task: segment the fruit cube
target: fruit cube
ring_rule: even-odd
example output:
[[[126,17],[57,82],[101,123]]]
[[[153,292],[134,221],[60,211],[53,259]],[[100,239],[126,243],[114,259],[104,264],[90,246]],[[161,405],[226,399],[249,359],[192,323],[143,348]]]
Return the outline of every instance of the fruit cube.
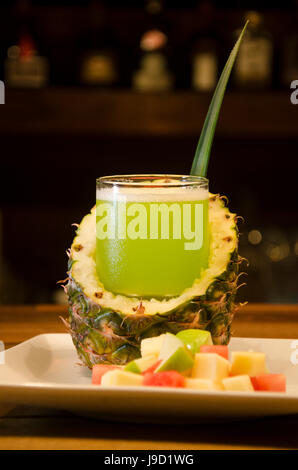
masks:
[[[132,373],[140,374],[150,367],[152,367],[156,362],[156,355],[149,355],[151,356],[146,356],[142,358],[136,359],[132,361],[129,362],[124,368],[125,371],[134,372]]]
[[[104,386],[141,386],[143,383],[143,377],[142,375],[122,370],[111,370],[105,374],[102,378],[101,383]]]
[[[176,350],[181,347],[185,349],[185,346],[183,342],[176,336],[170,333],[167,333],[163,335],[163,339],[161,349],[158,358],[161,359],[165,359],[169,354],[170,353]]]
[[[162,360],[157,360],[152,366],[142,372],[143,376],[146,373],[154,373],[159,365],[161,364]]]
[[[141,356],[144,357],[150,355],[156,355],[157,358],[159,355],[165,335],[166,334],[162,334],[162,335],[156,337],[146,338],[141,341]]]
[[[251,377],[251,381],[253,386],[256,391],[264,391],[285,392],[286,390],[286,378],[284,374],[264,374],[266,375],[261,375],[253,377]]]
[[[225,390],[230,391],[250,391],[248,392],[254,391],[249,375],[236,375],[238,376],[229,377],[222,380],[222,383]]]
[[[185,377],[176,371],[163,371],[165,372],[149,373],[144,374],[144,380],[143,384],[149,386],[153,386],[174,387],[178,387],[180,388],[185,386]]]
[[[213,353],[218,354],[227,360],[228,360],[228,346],[222,345],[203,345],[202,347],[201,345],[200,352],[203,353]]]
[[[120,369],[120,367],[115,365],[96,364],[96,365],[93,366],[92,371],[92,384],[96,385],[100,385],[102,380],[103,375],[112,370],[116,369]]]
[[[221,390],[222,388],[219,384],[209,379],[188,378],[186,378],[185,385],[186,388],[200,390]]]
[[[156,368],[156,372],[169,371],[174,371],[186,373],[190,372],[194,364],[194,360],[190,352],[186,348],[183,342],[173,334],[166,333],[163,341],[162,346],[159,357],[162,361],[158,367]]]
[[[181,340],[190,351],[193,355],[200,351],[200,347],[203,345],[213,345],[212,338],[210,332],[206,330],[194,329],[189,329],[187,330],[183,330],[179,332],[176,336]]]
[[[220,382],[229,375],[231,367],[230,363],[225,359],[218,354],[210,353],[197,353],[195,356],[195,360],[192,372],[192,378],[209,379],[216,382]]]
[[[237,375],[245,375],[254,376],[259,375],[266,374],[267,371],[265,359],[266,360],[265,354],[260,352],[240,351],[238,352],[232,352],[232,363],[231,374],[232,376]]]

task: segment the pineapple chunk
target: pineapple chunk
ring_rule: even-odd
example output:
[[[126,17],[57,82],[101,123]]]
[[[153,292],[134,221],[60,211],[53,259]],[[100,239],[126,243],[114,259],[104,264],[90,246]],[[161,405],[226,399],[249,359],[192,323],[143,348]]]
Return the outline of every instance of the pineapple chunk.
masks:
[[[228,391],[254,391],[249,375],[237,375],[239,376],[230,377],[223,379],[222,382],[224,389]]]
[[[224,387],[221,386],[217,383],[209,379],[188,378],[186,378],[185,384],[185,388],[200,390],[220,390]]]
[[[217,354],[209,353],[196,353],[195,356],[195,361],[192,372],[192,377],[200,379],[209,379],[214,382],[221,383],[222,379],[228,377],[231,367],[230,363],[225,359]]]
[[[115,369],[110,371],[103,375],[101,383],[104,386],[141,386],[143,383],[143,376],[138,374],[133,373],[118,369]]]
[[[265,363],[266,357],[264,353],[258,352],[242,351],[237,352],[232,352],[232,363],[231,374],[232,376],[239,375],[246,375],[253,376],[267,374],[268,370]]]
[[[141,356],[144,357],[150,355],[156,355],[156,359],[160,353],[163,341],[165,337],[165,333],[161,335],[156,337],[146,338],[141,341]]]

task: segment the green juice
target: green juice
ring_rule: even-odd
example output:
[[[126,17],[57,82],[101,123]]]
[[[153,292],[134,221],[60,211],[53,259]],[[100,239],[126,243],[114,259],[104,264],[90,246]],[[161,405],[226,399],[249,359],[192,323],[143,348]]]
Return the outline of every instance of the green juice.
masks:
[[[180,295],[185,288],[191,287],[195,279],[200,278],[202,271],[208,267],[209,253],[208,192],[199,191],[190,193],[185,191],[180,194],[166,194],[161,196],[144,193],[142,197],[134,197],[133,193],[126,197],[101,197],[101,191],[97,192],[96,241],[96,267],[99,278],[107,290],[117,294],[147,298],[160,298]]]

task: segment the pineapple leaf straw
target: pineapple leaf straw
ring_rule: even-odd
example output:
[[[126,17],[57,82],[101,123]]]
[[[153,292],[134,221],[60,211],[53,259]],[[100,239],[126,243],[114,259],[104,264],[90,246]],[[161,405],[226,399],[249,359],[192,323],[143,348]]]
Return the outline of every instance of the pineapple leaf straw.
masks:
[[[223,70],[217,85],[209,107],[208,111],[198,143],[191,170],[191,175],[201,176],[206,177],[208,166],[211,148],[221,106],[229,77],[238,52],[242,39],[248,23],[247,21],[237,41],[232,50]]]

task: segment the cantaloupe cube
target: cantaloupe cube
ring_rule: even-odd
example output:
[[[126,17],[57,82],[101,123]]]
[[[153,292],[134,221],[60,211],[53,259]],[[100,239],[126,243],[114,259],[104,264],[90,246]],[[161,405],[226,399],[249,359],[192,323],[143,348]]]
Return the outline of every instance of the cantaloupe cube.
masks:
[[[230,391],[254,391],[249,375],[236,375],[238,376],[229,377],[222,380],[222,383],[225,390]]]
[[[103,386],[141,386],[143,383],[143,376],[138,374],[133,373],[122,370],[115,370],[108,371],[102,378],[101,383]]]
[[[237,352],[232,352],[232,362],[231,375],[235,376],[236,375],[246,375],[253,376],[260,375],[264,374],[268,372],[266,365],[266,357],[264,353],[258,352],[242,351]]]
[[[185,388],[200,390],[220,390],[224,388],[220,386],[220,385],[213,381],[209,379],[188,378],[186,378],[185,383]]]
[[[192,378],[205,379],[209,379],[216,382],[221,382],[223,378],[228,377],[231,367],[230,363],[225,359],[217,354],[209,353],[197,353],[195,356],[195,360],[194,365],[192,371]]]
[[[165,333],[161,335],[156,337],[146,338],[141,341],[141,356],[144,357],[150,355],[156,355],[156,359],[160,353],[163,341],[165,337]]]

